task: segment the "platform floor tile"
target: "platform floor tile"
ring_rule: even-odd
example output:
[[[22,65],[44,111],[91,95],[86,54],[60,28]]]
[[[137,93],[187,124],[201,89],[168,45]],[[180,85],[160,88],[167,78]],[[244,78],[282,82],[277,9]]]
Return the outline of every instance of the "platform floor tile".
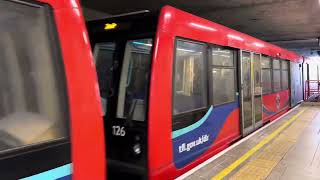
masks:
[[[289,120],[296,116],[299,112],[304,111],[289,126],[284,129],[271,141],[262,147],[234,169],[222,178],[224,179],[239,180],[254,180],[258,179],[277,180],[290,180],[294,179],[311,180],[316,179],[320,180],[320,106],[300,106],[276,122],[256,134],[232,149],[225,153],[215,160],[184,179],[192,180],[199,179],[203,180],[212,179],[219,173],[223,172],[227,168],[242,157],[253,148],[261,141],[267,137]]]

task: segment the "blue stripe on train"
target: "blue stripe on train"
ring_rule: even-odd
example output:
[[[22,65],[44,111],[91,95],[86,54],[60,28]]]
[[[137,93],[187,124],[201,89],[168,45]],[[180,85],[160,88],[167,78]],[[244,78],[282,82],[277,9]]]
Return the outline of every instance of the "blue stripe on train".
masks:
[[[66,165],[55,168],[38,174],[21,179],[19,180],[71,180],[72,166],[72,164],[66,164]]]
[[[172,132],[172,139],[174,139],[182,135],[194,130],[202,125],[208,118],[210,116],[213,109],[213,106],[211,106],[208,111],[200,120],[193,124],[184,128],[177,130]]]
[[[264,104],[263,107],[263,112],[269,116],[274,115],[278,112],[276,112],[272,111],[268,109]],[[282,108],[280,108],[280,111],[284,109],[285,108],[287,108],[290,104],[289,100],[288,99]]]
[[[181,168],[185,166],[191,162],[196,159],[209,149],[214,142],[231,112],[232,112],[239,107],[238,102],[228,104],[209,109],[205,116],[198,121],[199,122],[189,126],[182,131],[173,131],[172,135],[174,158],[174,163],[177,168]]]
[[[277,113],[270,110],[265,106],[263,104],[263,112],[269,116],[276,114]]]
[[[70,175],[66,176],[56,179],[59,180],[72,180],[72,176]]]

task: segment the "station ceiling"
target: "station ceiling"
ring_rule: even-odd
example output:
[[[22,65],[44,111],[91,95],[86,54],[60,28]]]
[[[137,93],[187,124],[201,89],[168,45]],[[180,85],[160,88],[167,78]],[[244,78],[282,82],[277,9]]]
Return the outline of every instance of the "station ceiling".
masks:
[[[126,13],[141,10],[149,10],[153,11],[158,10],[165,5],[170,5],[226,26],[258,38],[290,49],[297,50],[302,53],[309,53],[320,49],[318,38],[320,37],[320,0],[81,0],[85,12],[87,20],[105,16]]]

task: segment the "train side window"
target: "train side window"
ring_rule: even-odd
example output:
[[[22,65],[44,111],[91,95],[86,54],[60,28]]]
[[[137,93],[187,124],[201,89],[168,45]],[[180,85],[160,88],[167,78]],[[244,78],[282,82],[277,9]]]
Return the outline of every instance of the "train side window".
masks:
[[[219,47],[213,47],[212,50],[212,60],[211,62],[213,66],[228,67],[234,67],[234,51],[232,51],[232,50]]]
[[[276,59],[274,59],[273,62],[273,88],[274,92],[280,91],[281,89],[281,75],[280,60]]]
[[[7,1],[0,1],[0,8],[0,85],[0,151],[9,150],[15,148],[68,137],[68,104],[63,63],[56,42],[53,30],[54,25],[52,22],[50,10],[47,7],[39,5],[28,5]]]
[[[206,88],[205,79],[205,45],[203,44],[191,42],[190,41],[176,40],[175,58],[174,79],[173,110],[173,114],[175,115],[203,108],[207,106]]]
[[[262,84],[263,94],[271,93],[272,92],[272,88],[271,73],[272,68],[271,67],[271,58],[267,56],[262,56],[261,59],[262,78]]]
[[[285,90],[289,88],[289,76],[288,72],[289,74],[288,67],[289,61],[284,60],[282,61],[281,62],[281,74],[282,82],[281,80],[282,84],[282,89]]]
[[[234,64],[235,55],[234,51],[229,49],[218,47],[212,47],[211,52],[212,58],[211,65],[209,73],[209,78],[211,78],[210,85],[211,90],[210,88],[211,101],[215,106],[218,105],[233,102],[235,101],[235,90],[236,92],[235,83],[235,62]]]

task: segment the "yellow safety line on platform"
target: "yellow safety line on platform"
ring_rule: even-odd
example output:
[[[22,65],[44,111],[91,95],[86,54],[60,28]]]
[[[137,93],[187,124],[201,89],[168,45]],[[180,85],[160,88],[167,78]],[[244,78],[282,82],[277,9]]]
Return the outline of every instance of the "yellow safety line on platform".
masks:
[[[277,129],[271,134],[265,138],[259,143],[251,149],[238,159],[230,165],[224,169],[218,174],[215,176],[210,179],[212,180],[218,180],[222,179],[230,173],[235,169],[241,164],[249,158],[256,152],[261,149],[261,148],[272,140],[281,132],[297,119],[305,110],[304,108],[303,110],[302,110],[287,121]]]

